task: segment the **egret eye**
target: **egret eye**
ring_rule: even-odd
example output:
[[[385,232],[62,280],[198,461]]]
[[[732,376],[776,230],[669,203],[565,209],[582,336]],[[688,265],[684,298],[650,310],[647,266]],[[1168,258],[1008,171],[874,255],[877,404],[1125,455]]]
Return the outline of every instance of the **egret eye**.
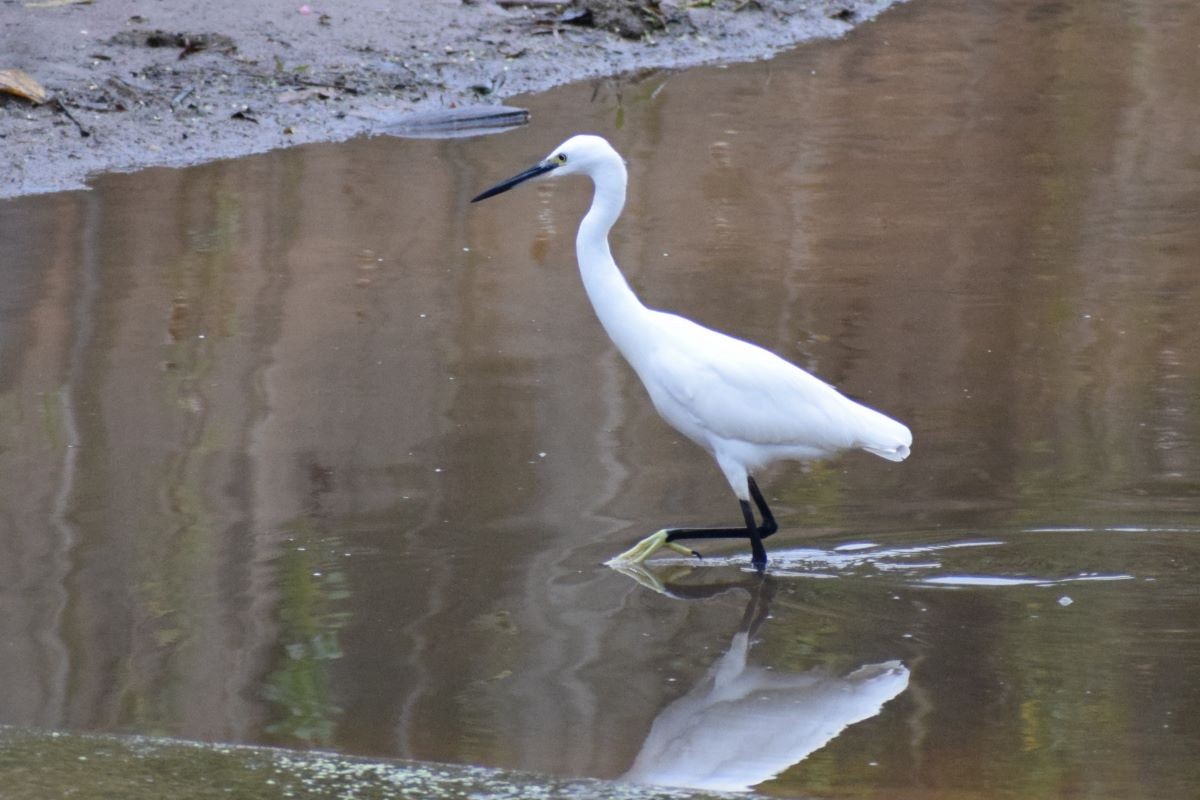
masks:
[[[564,153],[559,153],[556,157],[557,162],[560,164],[565,164],[567,161],[567,155]]]

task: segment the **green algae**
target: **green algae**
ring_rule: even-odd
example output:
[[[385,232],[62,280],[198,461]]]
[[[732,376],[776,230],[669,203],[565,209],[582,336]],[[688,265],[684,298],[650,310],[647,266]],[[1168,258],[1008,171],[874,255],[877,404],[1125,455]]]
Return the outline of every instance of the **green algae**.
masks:
[[[76,800],[147,799],[202,800],[233,798],[240,800],[322,800],[388,800],[396,798],[495,800],[518,797],[527,800],[604,797],[613,800],[675,800],[722,796],[588,779],[567,779],[479,767],[406,761],[382,761],[354,758],[332,753],[194,742],[157,738],[27,731],[0,727],[0,795],[6,800],[45,800],[64,796]]]

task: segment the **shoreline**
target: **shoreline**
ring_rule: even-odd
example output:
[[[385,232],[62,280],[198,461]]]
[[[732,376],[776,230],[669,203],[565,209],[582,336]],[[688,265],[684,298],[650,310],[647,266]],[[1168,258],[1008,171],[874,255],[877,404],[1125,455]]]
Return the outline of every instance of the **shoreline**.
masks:
[[[684,1],[655,3],[662,26],[632,39],[595,25],[618,26],[598,12],[623,6],[622,0],[581,0],[598,11],[585,17],[578,8],[536,0],[411,0],[396,7],[387,0],[362,0],[347,10],[291,2],[270,7],[227,0],[192,5],[179,0],[140,1],[120,4],[77,2],[48,6],[16,0],[0,0],[0,70],[21,69],[53,96],[39,106],[9,94],[0,99],[0,142],[8,167],[0,179],[0,199],[84,188],[89,175],[159,166],[180,167],[307,143],[341,141],[360,135],[387,133],[412,115],[494,103],[567,83],[654,70],[765,59],[806,41],[839,37],[895,4],[898,0],[713,0],[712,5],[689,7]]]

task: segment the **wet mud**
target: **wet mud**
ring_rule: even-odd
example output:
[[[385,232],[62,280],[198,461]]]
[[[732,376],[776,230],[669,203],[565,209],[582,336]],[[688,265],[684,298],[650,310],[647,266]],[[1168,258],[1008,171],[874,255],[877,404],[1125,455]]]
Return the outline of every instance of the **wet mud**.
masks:
[[[574,3],[500,0],[414,0],[402,4],[369,0],[346,7],[300,2],[278,5],[163,0],[152,5],[52,1],[0,6],[0,70],[20,70],[46,90],[49,100],[39,103],[0,91],[0,143],[7,163],[0,180],[0,198],[81,187],[90,174],[155,166],[181,166],[317,141],[339,141],[361,134],[394,132],[412,114],[486,104],[579,79],[618,76],[641,70],[763,58],[808,39],[836,37],[885,10],[895,0],[727,0],[630,3],[620,0],[578,0]]]
[[[717,795],[593,779],[559,779],[523,772],[411,761],[360,759],[333,753],[205,743],[141,736],[129,737],[50,733],[0,727],[0,779],[4,780],[6,800],[36,800],[57,795],[87,800],[159,798],[240,798],[244,800],[270,800],[301,797],[311,800],[353,798],[364,800],[405,797],[445,800],[504,798],[575,798],[604,797],[613,800],[700,800]]]

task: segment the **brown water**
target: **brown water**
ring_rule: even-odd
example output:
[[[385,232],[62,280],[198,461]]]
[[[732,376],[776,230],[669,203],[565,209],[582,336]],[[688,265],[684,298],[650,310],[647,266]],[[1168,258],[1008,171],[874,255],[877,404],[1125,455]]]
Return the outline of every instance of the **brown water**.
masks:
[[[780,796],[1195,798],[1200,792],[1200,361],[1200,9],[1192,2],[919,2],[892,11],[844,41],[815,45],[768,63],[571,87],[526,100],[535,122],[525,130],[469,141],[374,140],[298,149],[188,170],[105,177],[92,190],[0,204],[0,724],[296,745],[579,775],[750,785]],[[911,425],[917,442],[903,465],[856,454],[810,468],[781,468],[762,480],[782,522],[766,584],[752,580],[743,548],[710,548],[706,564],[653,566],[675,595],[657,593],[600,563],[657,527],[736,522],[739,510],[713,463],[662,423],[595,321],[574,269],[573,231],[589,195],[584,180],[529,186],[476,207],[467,200],[580,129],[605,133],[630,161],[630,200],[613,249],[643,299],[767,346]]]

